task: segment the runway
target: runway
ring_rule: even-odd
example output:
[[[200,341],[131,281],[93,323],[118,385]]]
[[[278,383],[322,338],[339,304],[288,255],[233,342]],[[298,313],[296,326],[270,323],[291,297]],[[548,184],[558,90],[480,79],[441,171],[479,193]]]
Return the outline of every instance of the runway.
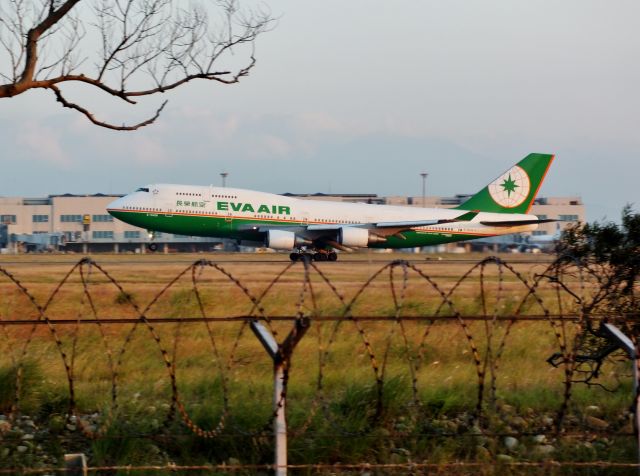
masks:
[[[190,264],[199,260],[207,260],[223,264],[269,264],[273,263],[286,264],[290,263],[288,255],[279,253],[259,254],[252,253],[196,254],[173,254],[167,255],[158,253],[139,255],[105,254],[96,254],[88,255],[97,262],[105,264],[130,265],[167,265]],[[554,256],[550,255],[499,254],[471,253],[465,258],[448,255],[419,255],[411,253],[393,253],[355,254],[346,256],[343,252],[339,257],[337,262],[313,262],[325,266],[344,264],[378,264],[382,265],[401,260],[414,264],[447,265],[474,264],[489,256],[498,256],[504,260],[514,264],[547,264],[553,262]],[[9,255],[0,256],[0,265],[62,265],[75,263],[83,257],[79,254],[65,255],[31,254]]]

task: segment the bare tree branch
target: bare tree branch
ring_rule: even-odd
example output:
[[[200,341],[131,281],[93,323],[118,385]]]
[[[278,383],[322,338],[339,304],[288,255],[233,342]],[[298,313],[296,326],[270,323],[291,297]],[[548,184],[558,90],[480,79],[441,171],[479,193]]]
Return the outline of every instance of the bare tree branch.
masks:
[[[97,119],[89,108],[67,99],[60,87],[67,84],[82,83],[130,104],[137,104],[137,98],[165,93],[195,80],[206,80],[228,85],[238,83],[256,64],[254,44],[258,36],[271,28],[275,21],[267,10],[242,10],[238,0],[207,0],[210,5],[199,4],[181,8],[177,0],[1,0],[0,5],[0,82],[0,98],[10,98],[34,89],[50,90],[62,106],[79,112],[96,125],[117,130],[134,130],[153,123],[166,105],[166,101],[146,120],[134,125],[117,126]],[[219,14],[220,21],[215,23],[210,20],[212,5]],[[94,71],[83,70],[92,64],[96,67]],[[240,59],[236,53],[242,48]],[[97,44],[98,50],[90,48]]]
[[[146,120],[137,124],[129,126],[124,125],[120,126],[97,120],[92,113],[91,113],[86,109],[65,99],[58,87],[54,85],[49,88],[54,91],[54,92],[58,101],[66,108],[70,108],[79,112],[89,119],[94,124],[108,129],[122,131],[133,131],[145,126],[153,123],[158,118],[168,101],[165,100],[153,116]]]

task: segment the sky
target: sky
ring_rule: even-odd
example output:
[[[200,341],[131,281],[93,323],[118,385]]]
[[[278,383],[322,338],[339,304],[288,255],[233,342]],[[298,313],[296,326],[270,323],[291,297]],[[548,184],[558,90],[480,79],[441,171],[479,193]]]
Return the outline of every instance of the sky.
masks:
[[[93,126],[77,113],[60,107],[51,93],[35,90],[14,98],[0,100],[0,196],[40,196],[63,193],[125,193],[146,183],[220,184],[220,172],[228,172],[227,185],[278,193],[367,193],[420,196],[422,192],[421,172],[427,172],[427,196],[476,192],[530,152],[554,153],[556,158],[539,195],[546,196],[582,196],[589,220],[618,219],[623,205],[630,203],[640,210],[640,90],[640,34],[637,30],[640,6],[637,1],[546,0],[528,1],[397,0],[390,2],[368,0],[336,1],[271,0],[267,3],[278,24],[255,42],[257,65],[240,84],[228,86],[210,82],[191,83],[165,97],[170,101],[156,124],[132,133],[110,131]],[[105,96],[78,86],[64,90],[73,98],[87,101],[99,117],[119,122],[135,122],[151,114],[164,98],[150,98],[135,106],[122,106]]]

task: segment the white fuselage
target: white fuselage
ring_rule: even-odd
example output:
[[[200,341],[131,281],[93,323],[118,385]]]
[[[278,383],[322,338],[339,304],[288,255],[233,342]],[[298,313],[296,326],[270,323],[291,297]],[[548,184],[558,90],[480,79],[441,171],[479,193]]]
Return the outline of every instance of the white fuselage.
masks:
[[[348,227],[367,227],[375,231],[377,224],[393,222],[416,222],[432,220],[452,220],[465,211],[458,209],[428,208],[308,200],[242,189],[207,186],[157,184],[144,187],[111,203],[107,210],[119,219],[150,230],[165,231],[190,235],[232,237],[239,232],[244,239],[251,228],[263,230],[269,227],[290,227],[295,230],[312,225],[334,225]],[[436,242],[443,242],[531,231],[537,229],[537,223],[512,226],[488,226],[480,222],[505,220],[506,216],[510,221],[536,220],[535,215],[479,212],[472,220],[412,227],[408,231],[416,235],[431,235],[440,237]],[[396,246],[391,242],[389,247],[401,247],[402,241]],[[406,242],[406,246],[413,246],[413,240]]]

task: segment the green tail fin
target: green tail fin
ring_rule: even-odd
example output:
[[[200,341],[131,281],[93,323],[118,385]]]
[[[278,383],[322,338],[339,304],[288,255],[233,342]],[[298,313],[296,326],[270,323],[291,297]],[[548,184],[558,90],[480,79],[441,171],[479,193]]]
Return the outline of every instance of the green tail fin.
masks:
[[[514,213],[528,213],[531,207],[548,169],[555,155],[532,153],[504,173],[465,202],[456,208],[464,210],[477,210],[485,212]]]

